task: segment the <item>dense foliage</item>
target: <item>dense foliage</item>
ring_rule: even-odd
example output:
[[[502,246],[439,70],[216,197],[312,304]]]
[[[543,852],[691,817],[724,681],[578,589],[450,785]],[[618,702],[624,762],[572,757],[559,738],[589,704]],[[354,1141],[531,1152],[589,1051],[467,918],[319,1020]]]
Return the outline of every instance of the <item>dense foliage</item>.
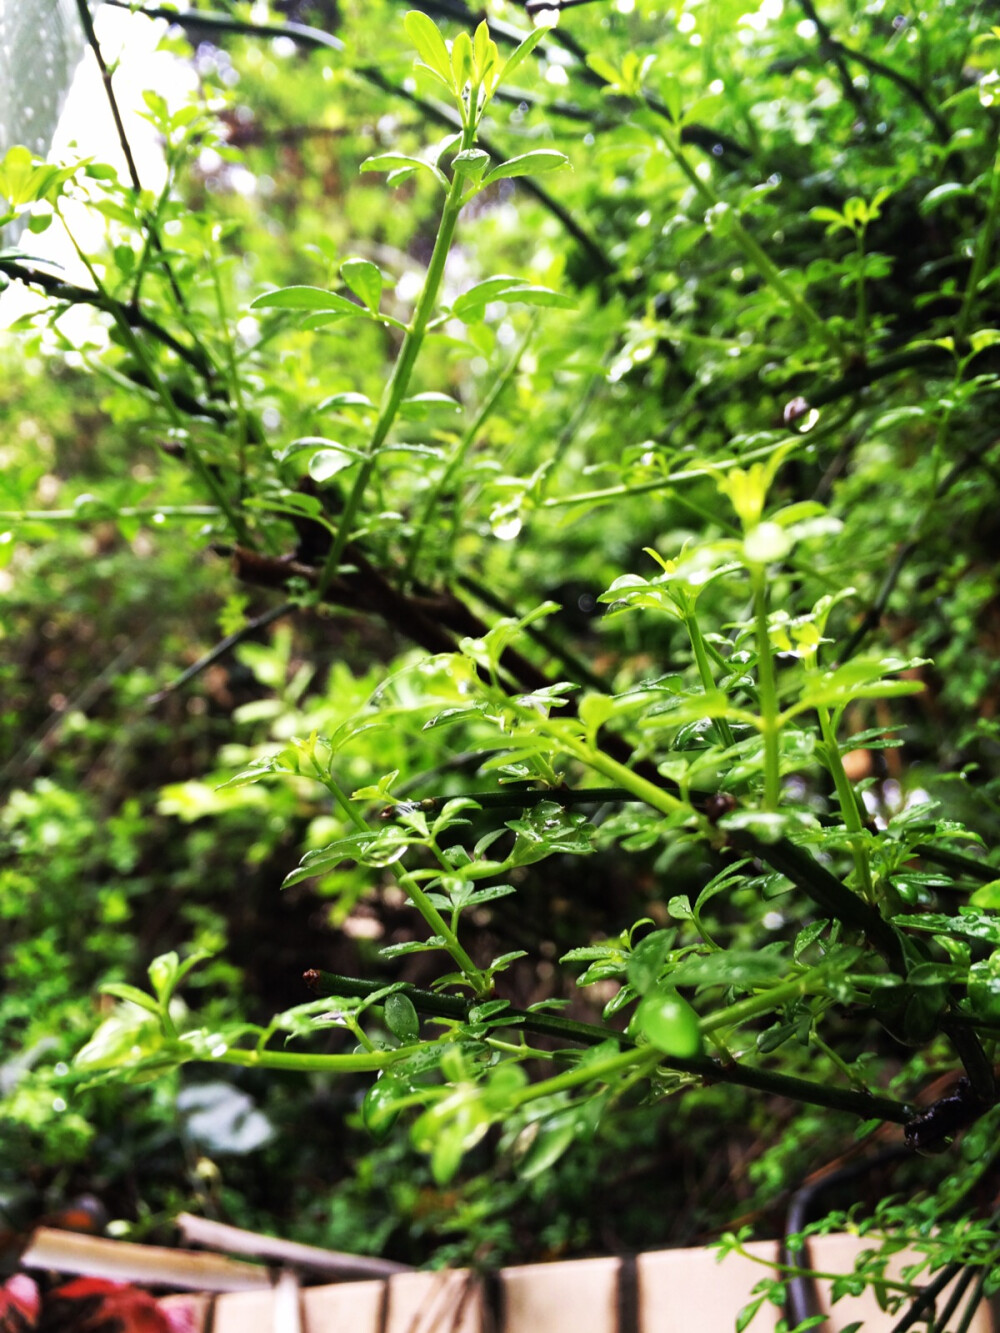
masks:
[[[410,11],[387,0],[176,13],[163,41],[198,77],[184,104],[150,89],[145,108],[164,145],[162,186],[88,159],[45,164],[14,146],[0,164],[0,196],[27,228],[0,255],[0,279],[39,297],[7,337],[3,388],[0,914],[4,1207],[16,1221],[85,1186],[106,1197],[122,1231],[145,1235],[184,1204],[317,1241],[425,1262],[528,1258],[773,1233],[806,1176],[866,1150],[848,1192],[826,1191],[820,1212],[862,1196],[867,1227],[926,1245],[928,1265],[977,1264],[988,1292],[1000,1241],[986,1222],[996,1188],[995,1046],[1000,1030],[996,549],[1000,447],[990,415],[998,383],[999,34],[975,4],[761,3],[564,0],[563,10],[491,2],[486,20],[452,0]],[[35,251],[59,233],[66,269]]]

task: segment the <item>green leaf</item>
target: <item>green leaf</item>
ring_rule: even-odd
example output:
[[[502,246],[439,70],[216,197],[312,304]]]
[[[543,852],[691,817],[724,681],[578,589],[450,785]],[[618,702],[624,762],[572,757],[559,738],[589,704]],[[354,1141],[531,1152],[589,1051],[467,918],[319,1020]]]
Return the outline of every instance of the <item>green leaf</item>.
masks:
[[[467,178],[473,183],[478,183],[490,161],[490,155],[481,149],[471,148],[458,153],[453,160],[452,167],[456,174]]]
[[[149,966],[148,973],[154,992],[161,1001],[169,1000],[177,983],[179,970],[179,958],[176,952],[172,951],[155,958]]]
[[[517,46],[501,69],[499,76],[499,81],[504,81],[510,78],[542,39],[551,30],[547,27],[543,26],[536,29],[531,33]]]
[[[302,285],[277,289],[256,298],[250,305],[250,309],[283,309],[307,311],[337,312],[347,315],[361,315],[367,312],[346,297],[315,287]]]
[[[322,484],[328,481],[341,472],[354,465],[358,460],[356,456],[352,456],[354,452],[339,448],[325,448],[317,451],[311,456],[308,466],[308,472],[311,478],[318,483]]]
[[[589,53],[586,58],[586,63],[589,68],[609,85],[619,85],[621,81],[621,72],[605,57],[599,53]]]
[[[322,874],[347,860],[360,861],[366,851],[376,840],[377,834],[373,831],[346,836],[335,840],[322,848],[309,852],[303,857],[299,868],[289,873],[282,882],[282,888],[290,887],[311,877]]]
[[[423,941],[409,941],[395,945],[385,946],[379,949],[379,956],[386,959],[392,959],[409,954],[435,951],[447,948],[444,938],[440,936],[433,936]]]
[[[984,884],[975,890],[970,899],[970,905],[976,908],[987,910],[995,910],[1000,909],[1000,878]]]
[[[409,1044],[419,1039],[420,1029],[419,1017],[412,1001],[407,995],[396,992],[387,997],[384,1006],[384,1015],[387,1027],[403,1044]]]
[[[321,412],[342,407],[361,407],[371,409],[375,407],[367,396],[357,392],[347,391],[334,394],[321,400],[317,405],[315,410]]]
[[[383,1075],[370,1086],[363,1100],[361,1110],[362,1120],[366,1128],[377,1139],[384,1138],[398,1117],[401,1109],[399,1103],[408,1093],[408,1086],[400,1080],[387,1075]]]
[[[61,168],[35,159],[29,149],[22,145],[15,145],[8,149],[0,165],[0,194],[14,208],[41,200],[67,181],[85,163],[81,162],[69,168]]]
[[[809,216],[815,220],[827,223],[827,234],[831,235],[842,229],[850,229],[850,224],[844,215],[826,206],[817,206],[810,209]]]
[[[424,64],[439,77],[446,87],[457,93],[449,54],[443,36],[431,18],[421,11],[411,10],[404,17],[403,26]]]
[[[154,1014],[160,1014],[160,1002],[149,994],[133,986],[123,983],[106,983],[100,986],[100,993],[110,995],[121,1000],[134,1004],[147,1011]]]
[[[417,170],[429,171],[443,187],[448,188],[448,181],[443,172],[434,164],[415,157],[396,153],[387,153],[369,157],[361,163],[360,172],[381,172],[392,173],[395,177],[399,172],[408,175]],[[405,179],[405,175],[399,175],[399,179]]]
[[[640,995],[644,995],[654,987],[659,980],[674,942],[675,932],[671,930],[660,930],[654,932],[641,941],[633,951],[628,960],[626,971],[629,982]]]
[[[423,420],[436,409],[443,409],[453,412],[461,411],[461,404],[448,394],[432,391],[427,391],[405,399],[400,408],[400,415],[411,420]],[[407,446],[411,450],[415,450],[418,446]],[[433,456],[437,456],[437,451],[432,451]]]
[[[490,37],[488,23],[483,19],[476,28],[473,41],[473,58],[477,72],[481,75],[489,58]]]
[[[565,1112],[551,1117],[540,1123],[535,1121],[524,1130],[515,1144],[515,1169],[519,1178],[529,1180],[536,1178],[553,1166],[572,1145],[578,1136],[579,1117],[575,1112],[569,1113]]]
[[[492,302],[519,303],[530,305],[570,308],[575,304],[574,300],[546,287],[530,283],[526,280],[508,275],[498,275],[476,284],[456,299],[452,307],[452,313],[467,324],[482,319],[487,305]]]
[[[662,80],[661,95],[669,115],[670,120],[675,124],[680,124],[684,118],[682,94],[680,81],[675,74],[667,74]],[[629,81],[632,86],[628,90],[636,97],[641,91],[641,75]]]
[[[555,150],[538,149],[508,160],[495,168],[484,177],[481,183],[483,189],[500,179],[538,174],[560,169],[569,166],[569,160],[566,155]]]
[[[451,310],[458,318],[462,318],[470,311],[481,310],[488,302],[499,299],[500,294],[510,289],[528,285],[526,280],[512,275],[501,274],[484,280],[474,285],[456,299]]]
[[[540,307],[575,308],[576,299],[544,286],[532,284],[512,289],[494,298],[502,302],[523,304]]]
[[[946,204],[955,200],[973,197],[973,191],[967,186],[954,181],[943,183],[933,188],[924,196],[919,205],[919,210],[922,216],[928,216]]]
[[[993,915],[970,908],[962,908],[957,916],[942,914],[917,914],[909,913],[899,920],[909,929],[913,929],[987,942],[1000,947],[1000,915]]]
[[[383,287],[382,275],[375,264],[362,258],[347,259],[341,266],[340,274],[346,284],[373,314],[377,316]]]
[[[744,1333],[751,1323],[767,1298],[765,1294],[743,1306],[738,1314],[735,1326],[736,1333]]]
[[[461,31],[455,39],[452,46],[451,61],[455,89],[461,91],[471,78],[473,61],[471,40],[467,32]]]
[[[715,952],[705,956],[690,956],[670,971],[669,979],[673,986],[698,986],[723,985],[745,988],[771,985],[783,980],[788,966],[779,954],[767,951],[774,946],[768,946],[755,952],[733,949]]]
[[[112,1069],[127,1066],[156,1053],[162,1048],[164,1040],[160,1024],[152,1014],[137,1013],[133,1010],[119,1009],[100,1025],[90,1040],[74,1057],[74,1067],[91,1070]]]

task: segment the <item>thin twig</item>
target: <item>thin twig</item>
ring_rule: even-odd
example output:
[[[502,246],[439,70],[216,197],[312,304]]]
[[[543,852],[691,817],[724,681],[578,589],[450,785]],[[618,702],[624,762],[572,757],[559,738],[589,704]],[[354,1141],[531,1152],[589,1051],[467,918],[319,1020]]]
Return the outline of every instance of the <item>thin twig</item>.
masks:
[[[0,273],[29,285],[40,287],[49,297],[75,305],[83,304],[102,309],[127,322],[130,326],[143,330],[173,352],[207,381],[214,381],[214,368],[210,359],[200,346],[188,347],[161,325],[131,304],[124,304],[105,293],[66,282],[59,278],[12,258],[0,258]]]
[[[132,640],[95,676],[86,683],[81,690],[58,711],[54,712],[41,729],[28,738],[21,748],[0,771],[0,787],[34,774],[46,754],[53,746],[59,732],[72,715],[84,713],[110,688],[126,668],[131,667],[141,656],[152,636],[152,629],[146,629],[140,636]]]
[[[75,0],[87,43],[96,60],[122,152],[125,160],[132,188],[138,204],[142,191],[142,187],[134,157],[114,90],[111,72],[104,58],[91,15],[88,0]],[[152,218],[147,215],[145,222],[150,239],[159,256],[171,290],[179,309],[186,311],[186,303],[182,292],[163,250],[162,244]]]
[[[564,787],[526,788],[513,787],[491,792],[472,791],[439,797],[429,797],[402,802],[396,806],[385,807],[382,813],[385,818],[392,818],[416,809],[429,813],[437,810],[452,800],[472,800],[485,809],[515,810],[530,809],[549,802],[565,807],[588,804],[639,802],[641,798],[623,788],[615,787],[571,788]]]
[[[223,639],[173,681],[146,698],[147,706],[155,706],[190,682],[255,632],[297,609],[300,604],[295,601],[287,601],[248,622],[239,629]]]
[[[863,103],[859,103],[845,60],[853,61],[872,72],[887,78],[908,95],[930,120],[940,141],[946,144],[952,135],[947,124],[916,83],[892,67],[840,41],[817,12],[812,0],[799,0],[802,10],[815,25],[820,39],[821,49],[836,65],[847,90],[852,88],[851,99],[863,114]]]
[[[104,57],[98,40],[87,0],[76,0],[77,9],[88,45],[93,53],[98,65],[105,93],[114,122],[117,135],[127,167],[133,191],[137,196],[141,194],[142,188],[136,165],[112,84],[112,76]]]
[[[876,597],[866,611],[861,621],[838,656],[838,661],[842,664],[850,660],[858,650],[870,632],[880,624],[882,616],[908,560],[919,547],[919,542],[912,540],[903,544],[899,549]]]
[[[868,609],[839,656],[840,663],[848,661],[858,650],[869,633],[877,627],[907,562],[919,548],[919,536],[907,541],[900,547],[875,600]],[[992,434],[976,449],[967,450],[939,483],[935,491],[935,500],[942,499],[954,483],[971,468],[979,464],[983,456],[999,442]]]
[[[861,65],[873,73],[879,74],[893,82],[913,100],[931,122],[939,139],[947,144],[952,136],[948,124],[915,82],[891,66],[854,48],[849,47],[838,39],[830,37],[830,44],[836,47],[849,59]]]

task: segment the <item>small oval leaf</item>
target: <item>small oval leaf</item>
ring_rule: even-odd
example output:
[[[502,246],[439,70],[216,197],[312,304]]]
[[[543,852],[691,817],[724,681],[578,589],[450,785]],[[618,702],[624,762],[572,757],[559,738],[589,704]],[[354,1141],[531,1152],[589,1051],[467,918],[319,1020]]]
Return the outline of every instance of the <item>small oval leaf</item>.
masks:
[[[377,315],[383,286],[382,275],[375,264],[361,257],[345,260],[340,269],[341,276],[346,284],[373,314]]]
[[[538,174],[563,168],[569,166],[569,160],[564,153],[549,149],[538,149],[513,158],[501,164],[485,176],[482,182],[483,188],[500,179]]]

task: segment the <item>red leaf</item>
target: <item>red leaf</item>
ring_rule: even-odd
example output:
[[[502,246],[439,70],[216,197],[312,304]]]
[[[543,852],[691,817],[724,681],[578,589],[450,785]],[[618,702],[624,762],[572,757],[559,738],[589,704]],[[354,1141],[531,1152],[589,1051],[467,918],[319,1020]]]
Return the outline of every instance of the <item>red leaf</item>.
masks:
[[[101,1279],[80,1278],[65,1284],[53,1291],[46,1299],[40,1333],[125,1333],[172,1333],[170,1323],[151,1295],[137,1288]]]
[[[40,1305],[40,1299],[36,1284],[27,1275],[19,1274],[11,1278],[0,1290],[0,1333],[25,1333],[36,1328]]]

